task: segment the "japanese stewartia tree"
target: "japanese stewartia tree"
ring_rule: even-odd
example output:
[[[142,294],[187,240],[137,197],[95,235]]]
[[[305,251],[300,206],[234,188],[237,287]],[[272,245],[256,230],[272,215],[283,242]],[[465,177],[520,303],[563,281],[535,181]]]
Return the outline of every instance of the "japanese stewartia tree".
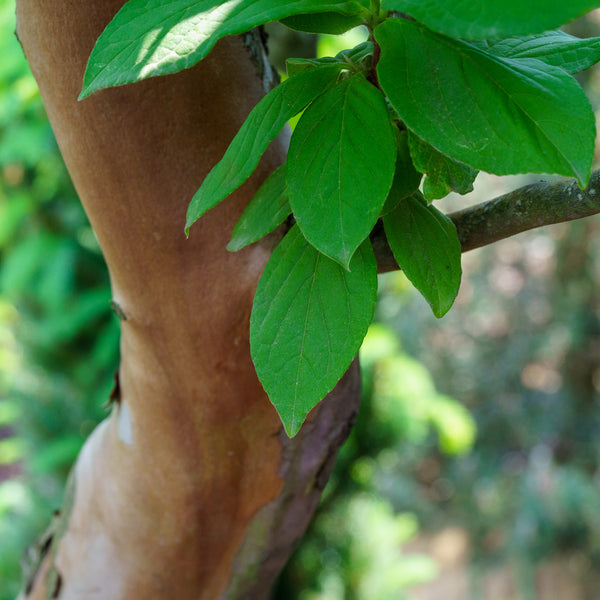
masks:
[[[596,7],[600,2],[445,1],[187,0],[107,0],[93,5],[61,0],[46,6],[32,0],[18,0],[18,34],[40,88],[63,155],[103,249],[111,275],[113,303],[122,323],[122,357],[111,416],[91,437],[74,469],[63,513],[42,544],[22,597],[98,598],[263,598],[311,515],[335,453],[356,413],[358,390],[354,360],[374,314],[378,271],[400,267],[440,318],[450,309],[459,290],[461,251],[529,228],[598,212],[595,187],[589,186],[595,140],[594,112],[573,75],[600,60],[600,38],[580,39],[552,30]],[[286,80],[275,86],[258,37],[247,32],[272,20],[308,32],[340,33],[363,24],[369,39],[330,58],[288,60]],[[431,202],[453,191],[468,192],[479,170],[497,174],[552,173],[576,179],[553,187],[554,204],[543,206],[548,185],[521,191],[511,221],[504,212],[511,197],[459,215],[446,216]],[[285,123],[301,114],[287,145]]]

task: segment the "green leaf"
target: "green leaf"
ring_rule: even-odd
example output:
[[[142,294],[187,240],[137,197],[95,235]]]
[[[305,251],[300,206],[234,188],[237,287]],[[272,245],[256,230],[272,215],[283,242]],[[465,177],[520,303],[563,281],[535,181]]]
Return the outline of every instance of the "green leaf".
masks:
[[[408,137],[411,156],[418,171],[427,174],[423,188],[425,198],[429,201],[444,197],[452,191],[461,194],[465,194],[473,190],[473,184],[478,172],[468,165],[454,160],[438,151],[432,146],[415,135],[410,133]]]
[[[294,226],[274,251],[265,269],[256,293],[250,324],[251,352],[258,376],[270,399],[278,411],[288,435],[295,435],[309,412],[335,385],[356,355],[372,319],[377,289],[376,262],[369,241],[363,244],[352,259],[350,272],[314,249],[303,237],[298,227]]]
[[[387,196],[393,179],[396,154],[393,130],[383,95],[360,74],[344,80],[323,94],[304,112],[293,133],[288,154],[287,180],[290,203],[297,222],[307,240],[319,250],[347,268],[355,251],[369,234],[377,219]]]
[[[581,185],[585,185],[589,178],[594,149],[595,128],[593,111],[584,93],[573,78],[564,71],[535,59],[506,59],[484,52],[469,43],[439,35],[412,21],[404,19],[392,19],[377,27],[375,34],[381,48],[381,58],[377,67],[380,84],[399,116],[413,132],[444,154],[479,169],[501,175],[529,172],[558,174],[577,177]]]
[[[329,65],[338,65],[341,71],[343,61],[334,57],[325,57],[321,58],[290,58],[286,60],[286,70],[289,78],[294,77],[298,74],[310,69],[317,67]],[[350,65],[346,64],[345,68],[349,69]]]
[[[556,28],[595,8],[600,7],[600,0],[473,0],[468,1],[462,0],[382,0],[382,10],[397,10],[408,14],[431,29],[450,36],[468,39],[479,39],[533,34]]]
[[[372,41],[365,41],[350,49],[345,49],[339,52],[335,57],[342,60],[345,62],[349,62],[357,65],[361,63],[367,58],[372,56],[374,51],[374,45]]]
[[[333,34],[341,34],[363,23],[363,17],[360,15],[345,15],[333,12],[323,12],[323,13],[295,15],[281,20],[281,23],[290,28],[296,30],[310,33]]]
[[[266,179],[242,214],[233,231],[232,237],[227,247],[229,251],[236,251],[256,241],[272,231],[286,219],[291,212],[286,190],[286,165],[284,164],[277,169]]]
[[[497,56],[508,58],[536,58],[547,64],[559,67],[571,74],[577,73],[587,69],[600,61],[600,37],[581,39],[560,31],[550,31],[541,34],[523,37],[515,37],[498,40],[482,41],[480,47],[488,52]]]
[[[418,190],[422,178],[422,174],[416,170],[410,155],[408,143],[408,135],[406,131],[398,131],[396,128],[396,140],[397,152],[394,177],[388,196],[380,214],[382,216],[394,210],[400,201],[409,196]]]
[[[100,89],[131,83],[150,77],[175,73],[194,65],[207,55],[217,41],[224,36],[241,33],[265,23],[298,14],[330,11],[350,16],[357,15],[364,11],[364,7],[359,0],[292,0],[275,2],[270,0],[176,0],[129,0],[121,9],[99,37],[91,54],[85,74],[81,99]]]
[[[358,71],[364,62],[371,59],[373,52],[373,43],[368,40],[351,49],[346,49],[340,52],[334,57],[327,57],[307,59],[299,58],[293,58],[287,59],[286,64],[288,76],[291,77],[300,72],[318,66],[334,64],[338,64],[343,65],[346,69]]]
[[[338,63],[319,67],[299,74],[287,80],[268,93],[254,108],[234,138],[221,160],[210,172],[192,199],[187,211],[186,230],[205,212],[225,198],[246,181],[258,164],[260,158],[270,143],[278,134],[288,120],[299,112],[314,99],[335,83],[340,71]]]
[[[421,293],[430,305],[436,318],[442,317],[451,307],[459,290],[461,275],[461,249],[455,226],[448,217],[426,202],[420,194],[416,193],[399,204],[396,210],[383,218],[384,229],[391,249],[397,262],[407,277]]]

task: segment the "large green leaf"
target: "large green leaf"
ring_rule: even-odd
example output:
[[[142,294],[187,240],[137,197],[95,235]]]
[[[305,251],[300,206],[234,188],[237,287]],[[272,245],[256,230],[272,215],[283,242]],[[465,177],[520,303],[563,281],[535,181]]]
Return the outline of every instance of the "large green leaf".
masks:
[[[229,251],[236,251],[256,241],[272,231],[288,217],[291,212],[286,189],[286,165],[284,164],[277,169],[266,179],[244,211],[233,230],[232,237],[227,247]]]
[[[296,225],[289,232],[272,254],[259,283],[254,302],[250,326],[251,353],[259,379],[277,410],[289,436],[295,435],[309,412],[335,385],[355,357],[372,319],[377,289],[376,262],[369,241],[365,242],[354,255],[350,273],[309,245]]]
[[[175,73],[192,66],[204,58],[221,37],[244,32],[264,23],[298,14],[330,11],[346,15],[357,15],[366,9],[359,0],[291,0],[275,2],[271,0],[156,0],[129,0],[116,15],[98,39],[90,57],[80,98],[84,98],[100,89],[135,82],[149,77]]]
[[[478,39],[533,34],[556,28],[591,10],[600,6],[600,0],[436,0],[382,0],[382,8],[386,10],[397,10],[408,14],[431,29],[451,36],[469,39]]]
[[[220,162],[210,172],[192,199],[187,212],[186,231],[205,212],[225,198],[246,181],[258,164],[260,158],[270,143],[278,134],[286,122],[336,81],[342,65],[337,63],[322,66],[302,72],[287,80],[267,94],[254,108],[234,138]]]
[[[549,31],[541,34],[523,37],[513,37],[499,40],[481,41],[481,47],[492,54],[508,58],[536,58],[548,64],[559,67],[572,74],[588,69],[600,60],[600,37],[581,39],[560,31]]]
[[[417,170],[427,175],[423,184],[423,192],[426,199],[430,201],[444,197],[453,191],[461,194],[465,194],[473,190],[473,184],[478,172],[470,166],[452,159],[443,154],[411,132],[408,137],[411,156]]]
[[[363,21],[362,15],[345,15],[333,12],[325,12],[323,13],[305,14],[297,15],[281,20],[282,24],[292,29],[305,32],[327,34],[341,34],[356,26],[360,25]]]
[[[534,59],[511,59],[494,56],[466,42],[442,36],[410,20],[394,18],[377,27],[375,34],[381,48],[381,57],[377,69],[380,84],[400,117],[418,136],[446,155],[479,169],[501,175],[529,172],[554,173],[577,177],[581,185],[585,185],[589,178],[594,148],[595,128],[593,111],[584,93],[573,78],[563,70]]]
[[[425,298],[430,305],[436,317],[441,317],[450,309],[458,293],[461,277],[461,249],[455,226],[450,219],[432,205],[428,205],[421,194],[417,193],[402,201],[394,211],[383,218],[384,228],[388,242],[396,260],[407,277]]]
[[[393,129],[383,95],[361,75],[355,75],[344,80],[323,94],[304,112],[293,133],[288,154],[287,180],[290,203],[297,222],[307,240],[319,250],[348,268],[352,255],[372,230],[387,196],[393,179],[396,151]]]

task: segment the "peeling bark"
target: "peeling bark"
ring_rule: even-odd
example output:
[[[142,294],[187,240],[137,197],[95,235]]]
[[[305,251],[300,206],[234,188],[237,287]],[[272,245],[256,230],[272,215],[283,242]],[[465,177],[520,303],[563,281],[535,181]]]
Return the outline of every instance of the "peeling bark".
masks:
[[[121,362],[119,370],[119,402],[86,443],[74,469],[74,501],[61,535],[54,538],[22,598],[130,600],[134,598],[192,600],[266,598],[271,584],[310,519],[335,454],[353,420],[360,399],[356,364],[314,412],[297,437],[290,441],[256,377],[249,353],[249,317],[256,284],[280,233],[235,254],[225,250],[234,223],[261,181],[284,159],[284,142],[274,142],[251,181],[195,224],[187,241],[184,234],[186,205],[263,92],[264,73],[259,73],[241,37],[223,39],[204,62],[182,73],[96,93],[81,103],[77,102],[86,61],[99,34],[124,1],[104,0],[91,3],[80,0],[17,0],[18,35],[39,87],[62,153],[105,256],[110,273],[114,302],[122,315]]]

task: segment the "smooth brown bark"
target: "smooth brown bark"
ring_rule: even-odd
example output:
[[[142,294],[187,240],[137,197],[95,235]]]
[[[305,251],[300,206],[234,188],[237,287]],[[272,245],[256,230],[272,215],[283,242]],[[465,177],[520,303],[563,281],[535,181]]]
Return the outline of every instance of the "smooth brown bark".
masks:
[[[222,153],[249,111],[263,93],[261,77],[241,38],[225,38],[199,66],[181,73],[97,93],[77,103],[85,65],[96,38],[124,0],[84,0],[17,1],[18,35],[38,84],[63,156],[102,247],[110,272],[114,298],[127,320],[122,321],[120,398],[111,415],[88,439],[76,466],[74,504],[66,520],[66,529],[32,581],[26,598],[42,598],[53,594],[62,599],[168,599],[266,598],[273,580],[309,520],[331,465],[331,457],[343,439],[356,412],[359,394],[356,365],[293,441],[288,439],[257,379],[249,357],[248,323],[255,286],[278,235],[234,255],[225,250],[233,225],[262,178],[282,160],[284,149],[276,143],[268,152],[252,181],[193,226],[189,241],[184,236],[185,211],[192,195]],[[58,574],[48,592],[45,570]]]

